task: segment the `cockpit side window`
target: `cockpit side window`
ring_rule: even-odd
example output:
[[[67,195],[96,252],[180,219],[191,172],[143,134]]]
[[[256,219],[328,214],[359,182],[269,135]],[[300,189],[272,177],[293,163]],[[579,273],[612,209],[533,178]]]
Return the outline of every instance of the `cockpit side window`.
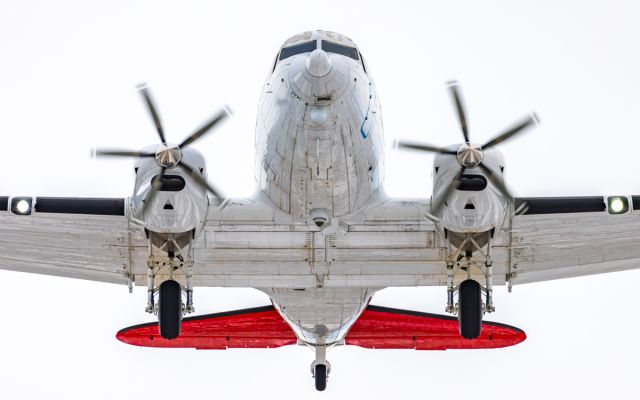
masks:
[[[363,58],[361,53],[359,51],[358,53],[360,57],[364,73],[367,74],[366,66],[365,65],[364,58]]]
[[[313,41],[306,42],[283,48],[280,53],[279,60],[282,60],[298,54],[306,53],[311,52],[317,48],[317,43],[315,40]]]
[[[322,40],[321,44],[324,51],[343,55],[351,58],[357,61],[359,60],[358,52],[357,49],[328,41]]]

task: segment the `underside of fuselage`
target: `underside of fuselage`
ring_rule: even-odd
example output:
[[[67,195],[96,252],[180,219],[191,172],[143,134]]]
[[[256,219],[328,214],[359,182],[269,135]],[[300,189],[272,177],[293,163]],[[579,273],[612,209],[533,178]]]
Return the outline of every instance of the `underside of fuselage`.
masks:
[[[361,54],[353,42],[344,36],[328,32],[314,31],[293,37],[283,45],[272,73],[265,84],[260,102],[256,127],[256,178],[262,191],[277,208],[298,218],[309,219],[313,213],[322,213],[329,217],[338,217],[350,214],[363,207],[379,189],[382,182],[383,136],[380,109],[373,81],[365,70]],[[353,58],[324,49],[327,42],[338,43],[353,50]],[[302,45],[312,45],[312,51],[286,56],[286,49]]]
[[[321,227],[330,225],[343,217],[358,211],[379,194],[382,181],[383,137],[380,108],[374,85],[357,46],[345,36],[331,32],[314,31],[297,35],[287,40],[278,53],[273,70],[265,84],[260,102],[256,127],[256,177],[263,195],[276,207],[296,218]],[[319,288],[310,289],[261,289],[272,298],[277,309],[303,343],[331,345],[341,340],[367,304],[376,289],[370,288]]]

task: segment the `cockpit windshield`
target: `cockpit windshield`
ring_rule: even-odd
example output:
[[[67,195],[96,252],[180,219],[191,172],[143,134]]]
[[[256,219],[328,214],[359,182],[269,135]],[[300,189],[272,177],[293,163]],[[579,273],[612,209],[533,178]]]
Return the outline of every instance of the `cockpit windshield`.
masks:
[[[273,66],[274,71],[279,61],[286,59],[299,54],[310,53],[317,49],[317,40],[312,40],[306,42],[300,43],[287,47],[282,48]],[[339,54],[361,62],[364,69],[365,67],[358,50],[356,48],[321,39],[321,49],[326,52],[330,53]]]
[[[279,60],[282,60],[293,56],[298,54],[307,53],[311,52],[317,48],[317,43],[314,39],[313,41],[306,42],[283,48],[280,53]]]
[[[343,55],[353,59],[359,62],[359,55],[357,49],[355,48],[328,41],[322,39],[321,44],[322,51]],[[298,54],[307,53],[311,52],[317,48],[317,42],[315,41],[310,41],[283,48],[280,53],[278,59],[281,60],[291,57]]]
[[[324,40],[322,40],[321,43],[322,50],[329,52],[343,55],[351,58],[359,62],[359,58],[357,49],[332,42]]]

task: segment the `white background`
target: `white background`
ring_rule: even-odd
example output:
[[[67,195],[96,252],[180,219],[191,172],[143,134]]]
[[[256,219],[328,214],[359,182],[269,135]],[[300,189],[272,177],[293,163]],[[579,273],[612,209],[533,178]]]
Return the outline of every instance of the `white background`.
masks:
[[[429,197],[431,156],[391,151],[390,143],[399,137],[445,145],[461,140],[444,82],[459,79],[467,102],[472,139],[483,142],[528,111],[538,111],[542,126],[501,147],[507,159],[509,184],[518,196],[638,194],[637,164],[640,63],[638,47],[640,9],[634,1],[539,1],[361,2],[351,1],[175,2],[147,1],[59,2],[0,1],[0,135],[2,172],[0,195],[129,196],[133,183],[129,161],[91,160],[90,149],[97,146],[138,148],[156,142],[152,125],[134,88],[139,82],[147,82],[155,95],[169,139],[180,141],[226,102],[235,110],[235,118],[196,146],[207,155],[211,179],[232,197],[248,196],[253,192],[254,122],[261,87],[281,43],[289,36],[312,28],[343,32],[358,43],[376,81],[383,109],[387,145],[386,189],[391,196]],[[141,349],[122,344],[113,337],[121,327],[153,319],[144,313],[145,289],[128,296],[126,287],[9,272],[0,272],[0,398],[108,399],[113,398],[195,399],[202,398],[468,398],[475,395],[493,399],[636,397],[639,355],[640,273],[630,272],[515,287],[512,295],[497,287],[495,320],[519,326],[527,332],[528,340],[513,348],[483,351],[415,352],[338,348],[328,354],[334,368],[326,393],[315,393],[308,368],[313,353],[295,346],[280,349],[211,351]],[[444,311],[445,288],[387,289],[375,297],[375,304],[434,312]],[[196,306],[200,314],[265,304],[269,299],[252,290],[204,289],[196,291]]]

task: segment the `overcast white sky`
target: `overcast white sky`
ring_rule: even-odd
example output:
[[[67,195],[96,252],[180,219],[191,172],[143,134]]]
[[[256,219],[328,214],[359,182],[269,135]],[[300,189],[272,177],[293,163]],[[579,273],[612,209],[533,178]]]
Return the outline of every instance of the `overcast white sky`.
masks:
[[[448,2],[296,1],[229,2],[195,1],[56,1],[0,1],[0,127],[4,173],[0,183],[0,195],[129,196],[133,185],[130,162],[91,160],[88,151],[95,146],[141,147],[155,142],[153,128],[134,88],[139,82],[148,82],[156,96],[168,137],[178,142],[225,102],[235,110],[235,119],[196,146],[207,156],[211,179],[232,197],[248,196],[253,192],[254,124],[260,89],[281,43],[290,35],[310,29],[334,30],[351,37],[360,47],[378,87],[388,144],[399,137],[445,145],[461,140],[444,84],[452,78],[461,81],[468,108],[471,137],[481,143],[527,112],[537,110],[543,126],[501,147],[507,159],[508,182],[517,195],[544,196],[640,193],[637,171],[640,60],[638,50],[640,7],[635,1],[452,1]],[[316,394],[308,369],[314,355],[304,348],[213,351],[139,349],[122,344],[113,337],[119,328],[153,319],[144,313],[145,289],[139,288],[130,296],[125,287],[2,271],[0,277],[0,398],[124,399],[146,397],[158,399],[251,398],[463,398],[477,394],[487,398],[632,398],[637,391],[640,272],[630,272],[515,287],[512,295],[497,287],[495,320],[523,328],[529,340],[513,348],[485,351],[415,352],[338,348],[328,354],[334,368],[326,393]],[[386,189],[391,196],[429,197],[431,156],[387,151]],[[445,288],[385,290],[374,299],[375,304],[433,312],[444,311]],[[209,289],[196,291],[196,308],[203,313],[267,304],[267,297],[252,290]]]

